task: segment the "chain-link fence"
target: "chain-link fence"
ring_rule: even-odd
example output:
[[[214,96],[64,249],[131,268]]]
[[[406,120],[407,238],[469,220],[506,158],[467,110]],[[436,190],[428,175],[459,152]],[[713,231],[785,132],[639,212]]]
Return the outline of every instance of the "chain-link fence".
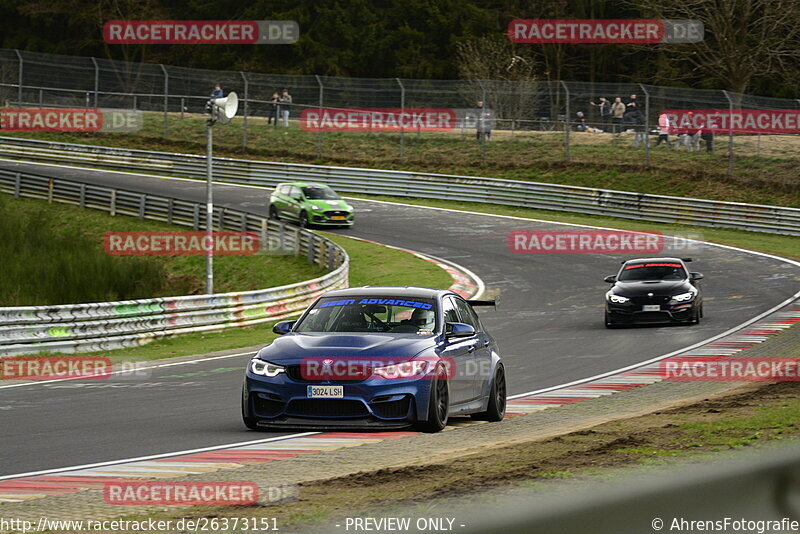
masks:
[[[478,80],[439,80],[350,78],[304,75],[282,75],[237,71],[217,71],[161,65],[0,49],[0,101],[6,106],[45,106],[137,109],[147,112],[145,123],[152,133],[178,140],[189,140],[195,129],[199,140],[204,132],[183,121],[200,121],[211,91],[216,84],[239,94],[240,108],[236,121],[221,131],[216,141],[220,148],[296,156],[307,159],[374,165],[397,160],[423,163],[457,161],[464,166],[482,164],[518,167],[571,162],[653,165],[685,172],[703,171],[732,176],[737,169],[736,158],[749,158],[737,167],[744,176],[766,176],[765,181],[788,182],[794,174],[769,164],[767,158],[800,159],[800,137],[790,133],[667,133],[660,131],[659,121],[662,110],[731,110],[735,109],[800,110],[800,100],[780,99],[730,93],[726,91],[654,86],[634,83],[604,83]],[[478,101],[483,101],[493,114],[492,130],[483,134],[465,120],[447,132],[404,129],[398,131],[353,133],[309,131],[299,119],[304,109],[473,109]],[[291,93],[292,103],[275,103],[273,97],[286,89]],[[289,121],[284,123],[282,111],[289,111]],[[612,107],[618,97],[623,108]],[[607,99],[608,105],[602,106],[600,97]]]

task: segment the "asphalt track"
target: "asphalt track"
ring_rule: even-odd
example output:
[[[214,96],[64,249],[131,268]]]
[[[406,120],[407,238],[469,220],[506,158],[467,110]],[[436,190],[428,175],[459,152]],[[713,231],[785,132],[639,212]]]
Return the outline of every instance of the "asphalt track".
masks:
[[[800,268],[777,259],[714,246],[698,245],[693,251],[675,250],[666,253],[696,258],[691,268],[704,273],[705,319],[699,326],[652,327],[606,330],[602,323],[603,276],[615,273],[623,256],[592,254],[558,255],[514,255],[507,249],[507,234],[514,230],[565,229],[558,224],[353,200],[357,212],[356,226],[338,232],[425,253],[456,262],[471,270],[485,282],[488,295],[500,297],[499,309],[481,311],[482,319],[498,341],[507,369],[510,394],[522,393],[599,374],[678,350],[730,329],[781,303],[800,289]],[[282,435],[246,431],[239,418],[239,396],[246,355],[154,369],[149,377],[117,377],[101,381],[73,381],[8,388],[0,384],[0,476],[199,448]],[[48,174],[56,177],[202,202],[206,201],[204,183],[198,181],[162,179],[147,176],[6,161],[0,161],[0,168]],[[219,184],[214,189],[215,204],[266,215],[267,189]]]

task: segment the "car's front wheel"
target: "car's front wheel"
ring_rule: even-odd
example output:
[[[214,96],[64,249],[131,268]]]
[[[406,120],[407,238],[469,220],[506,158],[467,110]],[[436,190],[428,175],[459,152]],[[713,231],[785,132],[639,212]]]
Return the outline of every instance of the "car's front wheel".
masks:
[[[506,402],[507,390],[503,364],[499,364],[491,387],[487,411],[474,414],[470,417],[477,420],[484,420],[492,422],[496,422],[501,421],[504,417],[506,406]]]
[[[309,224],[307,212],[302,210],[299,214],[299,216],[298,223],[301,228],[308,228]]]
[[[269,210],[269,219],[274,220],[279,220],[279,217],[277,209],[274,205],[270,205]]]
[[[612,322],[608,312],[606,310],[604,317],[604,323],[606,328],[611,329],[616,328],[616,324]]]
[[[422,431],[428,433],[434,433],[442,430],[447,426],[449,407],[449,387],[446,378],[444,368],[439,368],[436,373],[436,377],[431,385],[431,392],[429,397],[428,412],[428,419],[418,423],[418,428]]]

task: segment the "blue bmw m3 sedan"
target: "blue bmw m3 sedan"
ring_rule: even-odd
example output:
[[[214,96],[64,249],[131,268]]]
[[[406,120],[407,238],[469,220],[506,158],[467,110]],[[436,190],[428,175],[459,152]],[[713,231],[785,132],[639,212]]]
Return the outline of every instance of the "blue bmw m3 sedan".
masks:
[[[258,352],[248,363],[242,395],[243,423],[250,429],[300,428],[311,429],[416,428],[427,433],[444,429],[450,416],[468,414],[477,419],[499,421],[503,419],[506,405],[506,379],[496,342],[483,326],[473,307],[494,305],[494,301],[466,300],[452,291],[411,287],[363,287],[331,291],[318,298],[297,321],[282,321],[272,329],[282,336]]]

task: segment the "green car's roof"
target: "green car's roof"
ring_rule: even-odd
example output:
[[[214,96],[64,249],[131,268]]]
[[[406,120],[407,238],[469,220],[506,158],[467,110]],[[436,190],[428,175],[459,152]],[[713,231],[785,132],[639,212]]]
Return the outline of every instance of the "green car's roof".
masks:
[[[330,188],[330,186],[321,183],[307,182],[284,182],[286,183],[281,183],[276,186],[282,186],[287,185],[301,187],[325,187]]]

